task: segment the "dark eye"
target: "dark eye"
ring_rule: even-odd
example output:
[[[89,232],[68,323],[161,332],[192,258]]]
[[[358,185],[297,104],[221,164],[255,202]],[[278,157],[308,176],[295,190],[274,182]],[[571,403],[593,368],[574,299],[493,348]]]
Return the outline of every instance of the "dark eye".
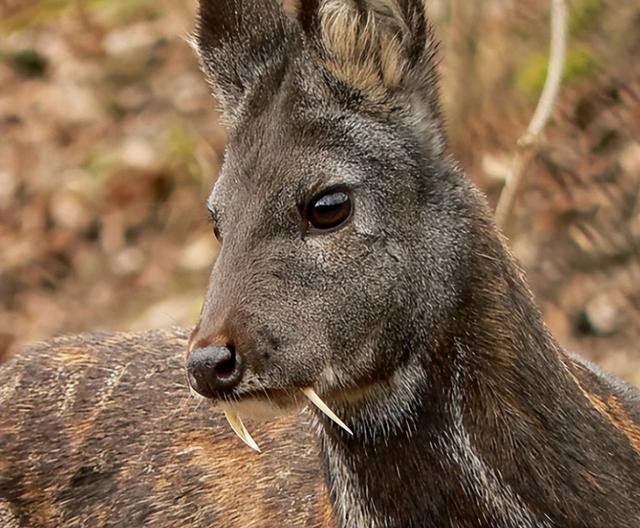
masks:
[[[312,199],[307,208],[306,216],[309,224],[313,229],[325,231],[334,229],[340,226],[348,220],[352,211],[352,201],[350,196],[347,192],[338,190],[321,193]]]

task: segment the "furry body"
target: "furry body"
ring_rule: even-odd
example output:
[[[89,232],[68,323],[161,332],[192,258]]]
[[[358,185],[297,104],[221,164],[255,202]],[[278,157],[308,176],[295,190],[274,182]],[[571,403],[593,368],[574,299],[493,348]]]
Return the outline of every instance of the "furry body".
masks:
[[[563,406],[553,406],[555,421],[541,412],[538,421],[549,420],[545,429],[527,429],[522,422],[520,440],[505,430],[493,440],[464,421],[459,393],[451,402],[452,419],[447,430],[410,431],[401,441],[384,447],[361,444],[362,437],[354,439],[348,448],[355,454],[344,460],[334,437],[316,436],[317,422],[305,411],[255,425],[250,430],[263,449],[262,456],[249,451],[229,430],[220,412],[191,397],[185,387],[182,358],[187,336],[185,329],[131,334],[96,334],[58,339],[35,347],[11,360],[0,372],[0,518],[2,527],[114,526],[195,527],[335,527],[342,516],[346,526],[372,527],[367,510],[376,506],[396,507],[414,498],[428,510],[419,522],[408,520],[388,526],[458,527],[637,526],[638,476],[631,469],[640,447],[638,393],[575,358],[562,355],[581,407],[591,427],[599,429],[599,444],[582,452],[580,438],[569,442],[563,422],[570,421]],[[368,469],[359,477],[385,484],[364,497],[353,493],[354,462]],[[555,440],[564,446],[553,467],[547,467],[539,457]],[[543,501],[552,493],[560,493],[554,518]],[[429,475],[425,482],[415,481],[414,466],[421,466]],[[333,506],[328,497],[323,468],[330,472],[329,486],[333,491]],[[511,450],[493,447],[502,437],[510,438]],[[582,511],[571,504],[566,489],[572,490]],[[629,471],[615,466],[617,458],[630,464]],[[594,434],[587,428],[576,431],[583,436]],[[585,461],[598,456],[598,465]],[[533,481],[536,473],[547,480]],[[599,449],[610,450],[604,459]],[[550,485],[546,492],[537,485]]]
[[[26,527],[77,527],[81,526],[244,527],[295,526],[319,528],[326,526],[326,497],[317,450],[307,414],[275,420],[255,435],[264,447],[266,456],[256,457],[231,434],[220,412],[190,395],[184,380],[183,358],[187,331],[170,330],[137,334],[96,334],[58,339],[13,358],[0,372],[0,524],[3,528]],[[241,500],[245,507],[231,506]]]

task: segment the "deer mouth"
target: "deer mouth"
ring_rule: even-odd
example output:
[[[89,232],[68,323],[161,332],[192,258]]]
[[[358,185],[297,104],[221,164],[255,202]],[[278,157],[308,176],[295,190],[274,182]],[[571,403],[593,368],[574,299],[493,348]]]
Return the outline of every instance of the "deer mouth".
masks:
[[[259,447],[248,431],[242,419],[242,415],[260,418],[270,415],[289,412],[302,405],[305,401],[309,402],[332,421],[349,434],[354,435],[351,430],[331,409],[321,398],[313,387],[288,390],[280,389],[253,391],[219,399],[218,404],[222,409],[229,424],[236,435],[247,445],[259,453],[261,452]]]

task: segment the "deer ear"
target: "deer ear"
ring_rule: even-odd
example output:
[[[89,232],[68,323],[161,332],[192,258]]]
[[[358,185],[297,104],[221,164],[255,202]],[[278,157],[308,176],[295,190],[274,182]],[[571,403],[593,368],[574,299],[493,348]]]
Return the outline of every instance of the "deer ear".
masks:
[[[437,47],[427,16],[424,0],[298,0],[296,16],[302,27],[320,49],[320,57],[325,69],[341,82],[355,89],[373,107],[387,108],[396,104],[401,97],[419,107],[421,118],[439,121],[437,63],[436,59]]]
[[[220,103],[224,114],[233,120],[247,103],[268,95],[270,85],[278,86],[278,77],[284,74],[283,67],[286,63],[286,56],[297,37],[296,31],[297,27],[285,14],[278,0],[200,0],[198,17],[193,42],[204,70],[214,88],[214,94]]]

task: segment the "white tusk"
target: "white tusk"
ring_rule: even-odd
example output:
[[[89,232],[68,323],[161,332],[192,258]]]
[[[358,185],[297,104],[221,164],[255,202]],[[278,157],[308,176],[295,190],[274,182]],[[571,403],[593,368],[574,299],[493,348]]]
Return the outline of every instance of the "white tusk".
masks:
[[[302,390],[305,396],[322,412],[329,418],[351,435],[353,435],[352,430],[341,420],[334,413],[321,399],[312,387],[307,388]]]
[[[240,417],[235,411],[231,410],[225,410],[224,412],[227,420],[233,430],[242,441],[247,445],[259,453],[261,452],[258,446],[247,430],[242,421]]]

